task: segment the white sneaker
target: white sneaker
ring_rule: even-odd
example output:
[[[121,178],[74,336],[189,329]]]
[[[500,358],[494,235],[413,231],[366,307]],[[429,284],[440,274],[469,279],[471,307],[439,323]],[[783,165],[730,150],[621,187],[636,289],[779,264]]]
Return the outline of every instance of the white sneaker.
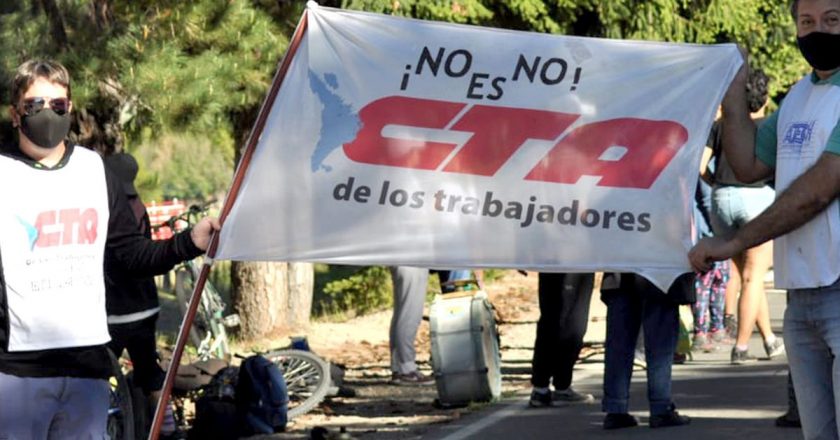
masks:
[[[771,344],[764,343],[765,352],[769,358],[773,358],[785,354],[785,348],[783,339],[779,337],[776,337],[774,342]]]

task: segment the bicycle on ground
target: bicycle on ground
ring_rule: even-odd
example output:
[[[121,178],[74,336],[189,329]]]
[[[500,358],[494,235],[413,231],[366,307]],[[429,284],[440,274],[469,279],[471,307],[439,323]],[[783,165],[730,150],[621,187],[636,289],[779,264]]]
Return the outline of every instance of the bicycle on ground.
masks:
[[[193,364],[199,367],[185,373],[187,377],[179,371],[173,391],[173,398],[186,398],[194,401],[201,394],[201,387],[207,384],[215,373],[229,361],[232,355],[228,341],[227,329],[239,325],[239,316],[233,313],[225,314],[227,306],[217,288],[207,279],[200,301],[195,319],[189,333],[191,344],[195,347],[199,361]],[[310,351],[285,347],[260,354],[277,365],[283,373],[289,397],[289,403],[287,416],[289,420],[311,411],[324,399],[331,387],[330,364]],[[201,265],[190,259],[175,268],[175,291],[179,309],[182,315],[186,313],[193,293],[195,282],[198,278]],[[172,217],[156,228],[167,226],[175,232],[188,228],[207,212],[210,204],[192,205],[183,213]],[[183,410],[176,401],[176,414]],[[222,359],[225,363],[213,362]]]

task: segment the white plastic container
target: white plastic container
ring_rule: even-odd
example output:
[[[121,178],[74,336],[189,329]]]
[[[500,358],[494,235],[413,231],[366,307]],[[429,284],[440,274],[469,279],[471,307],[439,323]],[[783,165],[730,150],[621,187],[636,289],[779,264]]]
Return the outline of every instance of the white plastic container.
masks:
[[[437,296],[431,305],[430,316],[431,344],[431,361],[438,392],[439,400],[442,405],[462,405],[474,401],[488,401],[499,397],[501,390],[501,381],[499,340],[492,306],[483,291],[470,291]]]

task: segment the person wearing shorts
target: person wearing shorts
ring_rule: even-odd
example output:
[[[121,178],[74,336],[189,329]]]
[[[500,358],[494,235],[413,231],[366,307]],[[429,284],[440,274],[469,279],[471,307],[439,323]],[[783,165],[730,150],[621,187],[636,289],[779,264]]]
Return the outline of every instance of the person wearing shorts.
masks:
[[[783,339],[775,336],[770,323],[768,302],[764,286],[764,279],[772,263],[772,240],[737,254],[732,260],[733,264],[725,294],[728,304],[734,304],[737,297],[737,329],[735,333],[735,343],[731,352],[731,364],[739,365],[756,360],[748,352],[748,342],[756,324],[762,336],[767,357],[774,357],[784,353]],[[763,212],[774,200],[775,192],[764,180],[752,183],[745,183],[738,180],[722,152],[721,128],[717,123],[712,134],[712,149],[717,160],[712,195],[711,223],[715,235],[725,239],[732,238],[740,228]],[[750,112],[759,117],[766,103],[768,78],[763,71],[757,69],[751,71],[748,81],[747,92]],[[760,123],[761,119],[756,117],[756,122]]]

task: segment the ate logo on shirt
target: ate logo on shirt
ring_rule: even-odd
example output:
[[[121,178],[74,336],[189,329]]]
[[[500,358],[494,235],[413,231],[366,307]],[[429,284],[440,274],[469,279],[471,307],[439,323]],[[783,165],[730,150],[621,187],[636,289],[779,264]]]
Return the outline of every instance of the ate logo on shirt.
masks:
[[[809,122],[796,122],[791,124],[787,127],[781,147],[782,152],[799,154],[805,144],[809,143],[811,139],[815,122],[811,121]]]
[[[76,244],[93,244],[97,238],[98,215],[96,210],[92,208],[83,209],[77,208],[45,211],[37,215],[34,226],[21,221],[27,229],[31,249]]]

